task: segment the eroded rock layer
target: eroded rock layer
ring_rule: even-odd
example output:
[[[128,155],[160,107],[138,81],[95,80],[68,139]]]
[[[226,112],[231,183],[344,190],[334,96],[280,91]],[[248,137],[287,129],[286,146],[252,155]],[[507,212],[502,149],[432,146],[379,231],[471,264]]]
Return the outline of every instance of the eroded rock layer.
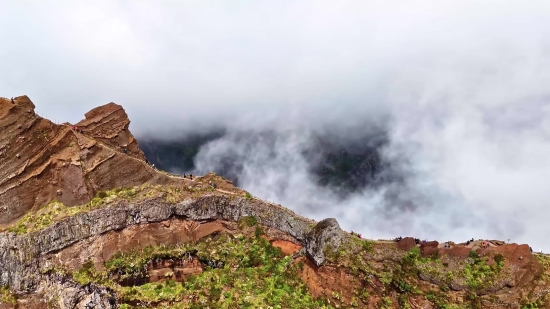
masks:
[[[129,119],[120,105],[110,104],[93,110],[87,114],[87,119],[81,122],[78,130],[74,130],[70,124],[58,125],[40,117],[34,111],[35,106],[27,96],[21,96],[12,100],[0,98],[0,229],[12,223],[33,208],[38,208],[55,199],[69,206],[87,203],[100,190],[107,190],[119,187],[128,187],[148,183],[167,183],[177,181],[155,171],[143,161],[144,157],[134,138],[128,130]]]

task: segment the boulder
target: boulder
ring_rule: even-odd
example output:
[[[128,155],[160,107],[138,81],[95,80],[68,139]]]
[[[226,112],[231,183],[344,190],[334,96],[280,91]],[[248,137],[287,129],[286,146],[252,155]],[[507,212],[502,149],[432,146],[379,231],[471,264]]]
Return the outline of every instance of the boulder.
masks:
[[[454,246],[456,247],[449,248],[445,250],[448,254],[450,256],[460,258],[467,258],[469,255],[471,251],[471,248],[460,246]]]
[[[324,263],[325,259],[326,259],[324,251],[329,247],[333,250],[338,250],[342,241],[344,234],[335,218],[329,218],[321,221],[310,231],[306,237],[304,246],[307,254],[314,262],[318,266]]]
[[[420,244],[421,248],[428,247],[433,247],[437,248],[439,246],[439,242],[437,241],[431,241],[427,242],[421,242]]]
[[[396,247],[401,250],[408,251],[409,251],[416,246],[416,244],[414,238],[410,237],[408,237],[404,238],[396,243]]]

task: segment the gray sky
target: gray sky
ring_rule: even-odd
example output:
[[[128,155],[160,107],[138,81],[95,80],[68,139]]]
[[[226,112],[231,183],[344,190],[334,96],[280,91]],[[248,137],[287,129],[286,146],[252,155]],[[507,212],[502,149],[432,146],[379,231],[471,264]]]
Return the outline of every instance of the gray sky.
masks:
[[[344,228],[359,230],[374,237],[413,233],[444,240],[448,237],[458,241],[469,237],[507,238],[550,250],[547,240],[550,190],[546,189],[550,173],[550,2],[544,1],[200,1],[1,1],[0,5],[0,96],[10,97],[26,93],[36,103],[38,112],[58,121],[79,121],[90,108],[112,101],[123,105],[132,119],[131,129],[138,137],[149,134],[165,138],[218,126],[227,126],[233,134],[205,148],[198,159],[200,169],[215,167],[218,155],[231,153],[246,166],[244,186],[253,193],[279,202],[312,217],[336,216]],[[360,193],[342,203],[312,184],[303,158],[295,153],[308,147],[310,134],[322,130],[339,133],[342,139],[352,139],[355,131],[374,123],[387,129],[391,144],[384,152],[387,159],[406,158],[410,163],[402,167],[410,176],[400,195],[424,206],[412,215],[380,201],[384,191]],[[246,153],[239,152],[238,132],[257,132],[272,130],[278,132],[276,156],[267,156],[274,145],[253,144]],[[275,185],[287,185],[282,192],[272,190]]]

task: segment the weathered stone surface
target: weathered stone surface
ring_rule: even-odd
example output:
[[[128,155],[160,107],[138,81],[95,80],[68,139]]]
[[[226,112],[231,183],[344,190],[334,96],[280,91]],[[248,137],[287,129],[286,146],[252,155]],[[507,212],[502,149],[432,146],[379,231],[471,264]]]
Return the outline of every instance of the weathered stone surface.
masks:
[[[105,287],[98,286],[94,284],[88,284],[83,286],[63,276],[50,274],[45,276],[46,281],[42,283],[43,287],[42,288],[45,295],[52,297],[51,301],[57,304],[60,309],[86,309],[90,308],[103,309],[107,309],[116,308],[115,292]]]
[[[316,265],[319,266],[325,261],[325,257],[324,250],[330,245],[331,250],[336,250],[340,247],[344,234],[335,218],[329,218],[321,221],[309,232],[305,241],[305,246],[307,255],[312,258]]]
[[[193,199],[188,199],[176,204],[170,204],[159,198],[134,203],[120,202],[104,208],[85,213],[80,213],[56,223],[40,231],[21,235],[10,233],[0,233],[0,285],[9,285],[15,292],[24,293],[35,291],[42,277],[41,272],[51,266],[46,256],[82,240],[111,231],[119,230],[132,225],[164,221],[174,216],[196,220],[211,220],[220,219],[234,221],[246,216],[254,216],[262,224],[288,234],[296,239],[309,245],[308,252],[317,258],[316,263],[324,261],[323,249],[328,242],[335,248],[339,247],[342,237],[342,233],[336,220],[328,219],[317,225],[315,233],[307,234],[311,229],[310,222],[301,219],[288,210],[276,207],[258,200],[248,200],[244,198],[212,194]]]
[[[436,247],[429,246],[431,247],[425,247],[421,249],[422,251],[422,256],[425,257],[437,256],[439,251],[440,250]]]
[[[36,210],[54,199],[68,206],[72,206],[86,204],[100,191],[141,185],[145,183],[160,184],[174,183],[179,184],[184,180],[169,177],[156,171],[145,163],[143,155],[128,128],[129,121],[122,107],[111,104],[88,113],[86,120],[82,122],[82,127],[76,131],[68,124],[58,125],[31,112],[35,107],[31,100],[25,95],[12,100],[0,98],[0,229],[10,226],[32,209]],[[83,127],[84,134],[80,133]]]
[[[453,257],[460,258],[467,258],[471,252],[471,248],[459,246],[455,246],[457,247],[445,248],[440,248],[439,251],[439,255],[441,256],[445,254],[446,254]]]
[[[408,237],[404,238],[396,243],[396,247],[401,250],[408,251],[415,247],[416,245],[414,238],[410,237]]]

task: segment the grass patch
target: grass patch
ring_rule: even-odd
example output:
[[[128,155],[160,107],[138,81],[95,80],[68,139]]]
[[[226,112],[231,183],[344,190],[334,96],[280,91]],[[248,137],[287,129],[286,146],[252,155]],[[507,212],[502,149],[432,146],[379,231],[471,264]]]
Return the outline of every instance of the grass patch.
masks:
[[[240,218],[238,222],[238,226],[241,228],[250,227],[256,226],[258,223],[257,218],[253,216],[247,216]]]
[[[467,264],[464,270],[464,276],[467,284],[470,289],[475,291],[486,287],[491,284],[496,280],[498,275],[501,271],[503,266],[503,261],[504,259],[501,254],[496,265],[490,266],[486,264],[486,258],[479,257],[476,251],[470,251],[470,258],[472,262]],[[495,255],[495,262],[497,258]]]
[[[17,300],[16,296],[12,293],[9,287],[10,286],[0,286],[0,304],[2,304],[2,303],[15,305],[17,304]]]
[[[182,199],[185,193],[183,189],[169,186],[152,186],[146,183],[145,185],[128,188],[118,188],[107,191],[99,191],[94,198],[84,205],[68,207],[62,203],[55,200],[33,213],[29,212],[22,217],[12,226],[7,229],[7,231],[21,235],[27,233],[41,230],[60,220],[82,212],[86,212],[106,206],[117,200],[138,200],[152,197],[156,194],[160,193],[164,193],[164,199],[169,202],[175,202]]]

